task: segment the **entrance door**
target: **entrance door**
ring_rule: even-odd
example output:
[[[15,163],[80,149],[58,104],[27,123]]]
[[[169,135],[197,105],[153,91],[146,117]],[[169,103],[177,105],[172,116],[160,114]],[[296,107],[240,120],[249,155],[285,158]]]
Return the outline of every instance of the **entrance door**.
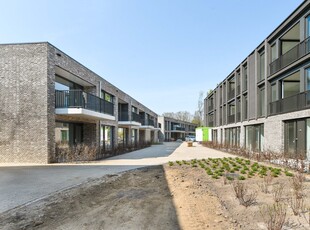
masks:
[[[287,157],[296,158],[297,154],[301,154],[305,157],[306,149],[306,121],[304,120],[292,120],[294,121],[289,121],[285,123],[285,153]]]

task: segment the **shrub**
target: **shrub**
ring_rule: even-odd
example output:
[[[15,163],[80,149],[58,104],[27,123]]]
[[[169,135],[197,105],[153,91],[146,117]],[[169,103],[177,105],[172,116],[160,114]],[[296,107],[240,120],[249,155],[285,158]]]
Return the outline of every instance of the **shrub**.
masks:
[[[170,161],[168,162],[169,166],[173,166],[174,164],[174,163]]]
[[[235,193],[236,198],[238,199],[240,204],[246,207],[253,205],[257,203],[256,199],[257,197],[257,193],[255,192],[249,193],[247,188],[246,185],[238,181],[237,181],[232,184],[233,188],[233,189]]]
[[[260,209],[260,213],[266,225],[268,230],[281,230],[283,227],[286,221],[286,215],[287,209],[285,205],[281,203],[276,203],[272,205],[266,205],[261,208]]]

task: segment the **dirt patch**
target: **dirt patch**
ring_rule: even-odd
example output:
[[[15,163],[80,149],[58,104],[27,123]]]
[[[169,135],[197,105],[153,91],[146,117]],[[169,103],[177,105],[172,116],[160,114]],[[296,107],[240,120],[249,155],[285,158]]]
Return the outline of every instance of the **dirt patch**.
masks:
[[[254,177],[245,181],[250,191],[257,191],[257,203],[248,207],[242,206],[235,197],[231,182],[220,179],[214,179],[202,168],[189,165],[180,165],[174,164],[173,166],[165,165],[139,169],[116,175],[111,175],[98,179],[90,181],[77,187],[60,192],[43,200],[3,213],[0,217],[0,229],[114,229],[226,229],[267,229],[264,221],[260,213],[260,207],[268,203],[273,203],[272,186],[283,182],[286,186],[283,199],[287,199],[291,191],[289,187],[289,179],[282,175],[273,179],[269,186],[269,193],[261,192],[261,183],[264,179]],[[310,229],[302,215],[296,217],[289,208],[287,209],[286,229]],[[310,182],[308,178],[305,182],[304,194],[310,194]],[[306,205],[310,205],[307,196]]]

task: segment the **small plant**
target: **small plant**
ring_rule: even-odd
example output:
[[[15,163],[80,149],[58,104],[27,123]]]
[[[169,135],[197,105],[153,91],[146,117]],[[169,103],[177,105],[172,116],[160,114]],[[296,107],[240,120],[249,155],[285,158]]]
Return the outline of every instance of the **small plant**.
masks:
[[[234,178],[230,176],[226,176],[227,180],[232,181],[234,180]]]
[[[244,180],[247,179],[243,176],[240,176],[239,175],[238,180]]]
[[[176,162],[180,167],[182,164],[182,162],[180,161],[176,161]]]
[[[285,205],[281,203],[276,203],[272,205],[266,205],[261,208],[260,209],[260,213],[266,225],[268,230],[281,230],[283,227],[286,221],[286,217],[287,209]]]
[[[174,163],[170,161],[168,162],[169,166],[173,166],[174,164]]]
[[[213,177],[211,178],[215,179],[219,179],[219,176],[216,174],[215,174],[211,176]]]
[[[293,173],[286,171],[285,170],[285,175],[289,177],[293,177],[295,175]]]

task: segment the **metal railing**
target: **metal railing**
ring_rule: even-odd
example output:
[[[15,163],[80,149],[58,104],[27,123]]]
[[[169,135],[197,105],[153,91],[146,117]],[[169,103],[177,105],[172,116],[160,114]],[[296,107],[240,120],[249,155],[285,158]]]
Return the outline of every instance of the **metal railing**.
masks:
[[[154,120],[150,119],[146,119],[148,120],[144,119],[144,117],[140,119],[140,123],[145,126],[154,126]]]
[[[130,120],[137,122],[141,122],[140,119],[140,115],[134,112],[132,112],[132,119]]]
[[[229,100],[235,97],[235,89],[233,89],[229,91],[228,94],[228,100]]]
[[[237,94],[238,96],[241,92],[241,90],[239,89],[241,89],[240,85],[237,85]]]
[[[213,121],[209,121],[208,123],[208,127],[213,127],[214,126],[214,122]]]
[[[242,113],[238,112],[236,114],[236,122],[240,122],[241,120],[241,114]]]
[[[298,44],[291,49],[287,52],[282,55],[271,63],[270,64],[270,75],[274,74],[275,73],[281,69],[287,66],[303,56],[304,56],[310,52],[310,39],[308,36],[308,38]]]
[[[185,128],[184,127],[174,126],[173,126],[171,130],[174,131],[185,131]]]
[[[269,106],[269,115],[274,115],[283,113],[296,111],[305,109],[310,107],[310,91],[306,91],[295,95],[278,100],[270,103]]]
[[[234,115],[229,115],[228,118],[228,124],[235,123],[235,115],[233,114]]]
[[[105,114],[114,115],[114,104],[94,95],[85,92],[81,90],[55,90],[55,108],[82,108]]]
[[[118,116],[118,120],[121,121],[129,121],[129,116],[128,111],[123,111],[118,113],[119,115]]]
[[[212,102],[212,104],[208,106],[208,111],[212,111],[214,108],[214,104]]]

